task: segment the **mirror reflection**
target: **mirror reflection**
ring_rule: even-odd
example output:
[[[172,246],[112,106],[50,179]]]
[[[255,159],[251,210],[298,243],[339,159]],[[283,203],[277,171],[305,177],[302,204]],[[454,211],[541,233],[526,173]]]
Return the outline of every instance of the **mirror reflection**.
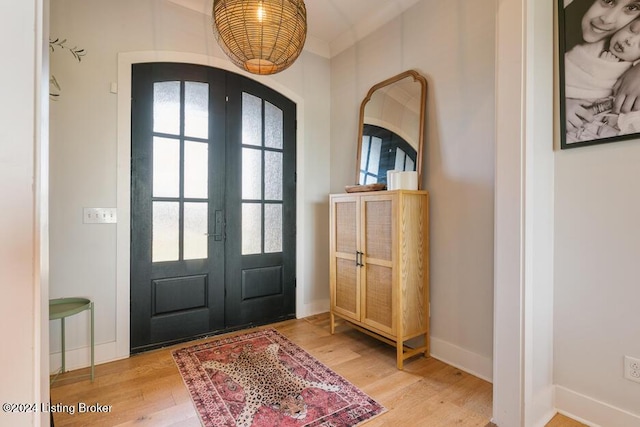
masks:
[[[426,80],[415,71],[410,70],[379,83],[371,88],[361,105],[360,114],[360,133],[357,166],[357,181],[360,186],[378,183],[386,183],[388,171],[417,171],[419,176],[418,185],[420,185],[421,166],[424,126],[424,114],[426,94]]]

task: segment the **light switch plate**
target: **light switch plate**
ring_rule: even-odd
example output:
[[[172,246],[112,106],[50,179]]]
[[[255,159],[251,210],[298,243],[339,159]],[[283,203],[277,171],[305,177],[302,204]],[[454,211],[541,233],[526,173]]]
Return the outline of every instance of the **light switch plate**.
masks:
[[[113,223],[117,223],[117,212],[116,208],[83,208],[83,223],[88,224]]]

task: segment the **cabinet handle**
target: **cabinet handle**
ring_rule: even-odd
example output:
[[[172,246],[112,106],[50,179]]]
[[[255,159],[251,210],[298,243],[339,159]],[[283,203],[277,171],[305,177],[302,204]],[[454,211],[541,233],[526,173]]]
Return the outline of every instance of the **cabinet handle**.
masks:
[[[356,251],[355,263],[356,267],[359,267],[360,265],[359,258],[360,252],[358,251]]]

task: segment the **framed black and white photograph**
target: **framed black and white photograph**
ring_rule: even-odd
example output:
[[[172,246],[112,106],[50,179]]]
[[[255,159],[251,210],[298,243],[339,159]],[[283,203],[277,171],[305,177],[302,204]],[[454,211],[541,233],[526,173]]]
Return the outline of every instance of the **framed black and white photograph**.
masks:
[[[560,77],[559,93],[561,149],[611,142],[640,137],[640,31],[640,0],[558,0],[559,67]]]

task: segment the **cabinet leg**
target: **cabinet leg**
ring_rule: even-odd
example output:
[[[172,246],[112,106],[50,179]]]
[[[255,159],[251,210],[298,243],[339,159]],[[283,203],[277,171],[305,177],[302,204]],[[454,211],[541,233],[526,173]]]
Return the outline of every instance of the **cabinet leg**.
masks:
[[[424,339],[425,347],[424,356],[425,358],[429,358],[430,356],[430,343],[429,339],[430,339],[428,331],[426,334],[425,332]]]
[[[333,313],[331,311],[330,314],[330,333],[333,335],[335,332],[335,317]]]
[[[403,370],[403,363],[404,359],[403,358],[403,342],[399,340],[396,344],[397,356],[397,369],[402,370]]]

